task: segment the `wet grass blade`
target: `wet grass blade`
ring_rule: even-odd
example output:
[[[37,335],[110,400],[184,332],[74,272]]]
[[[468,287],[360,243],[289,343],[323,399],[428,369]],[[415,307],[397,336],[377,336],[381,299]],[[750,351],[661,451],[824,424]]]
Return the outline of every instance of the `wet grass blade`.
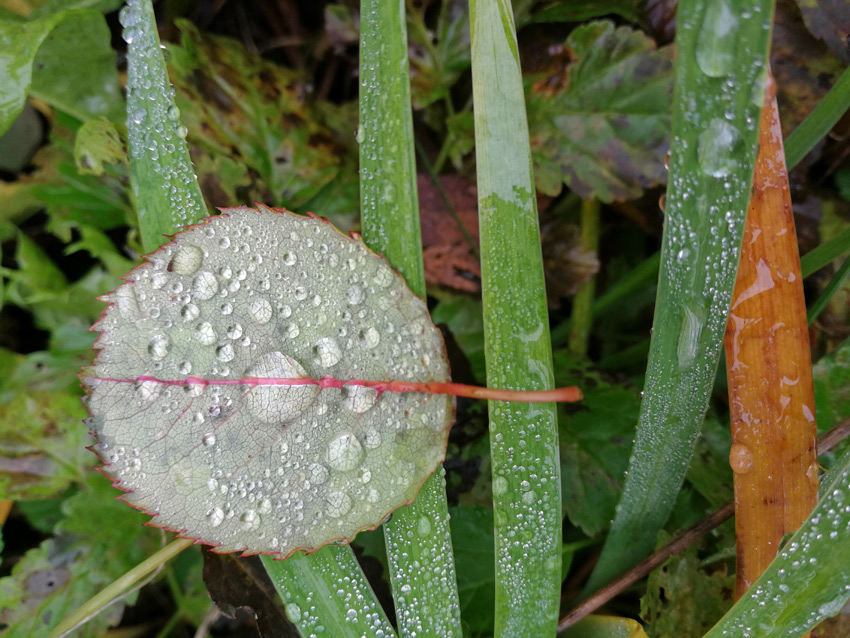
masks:
[[[418,206],[415,156],[409,85],[404,3],[394,0],[366,0],[361,4],[360,95],[360,124],[359,128],[361,180],[361,218],[363,239],[370,248],[385,255],[393,266],[402,273],[413,291],[424,298],[425,287]],[[399,636],[461,636],[458,596],[442,464],[427,481],[412,504],[396,510],[384,530]]]
[[[164,242],[164,236],[175,232],[185,225],[197,222],[208,214],[192,167],[162,56],[150,0],[129,0],[121,15],[125,38],[128,42],[128,131],[130,143],[130,171],[144,246],[150,252]],[[384,626],[387,637],[393,633],[349,547],[328,546],[311,555],[295,557],[283,562],[263,561],[275,583],[286,582],[286,602],[307,611],[314,604],[319,609],[313,614],[304,613],[299,621],[293,620],[303,631],[319,622],[328,626],[340,625],[340,630],[334,634],[343,638],[363,635],[355,624],[344,620],[349,614],[372,614],[368,626]],[[339,589],[351,593],[350,597],[335,595]],[[308,596],[316,596],[319,591],[319,597],[310,602]]]
[[[844,70],[836,83],[800,125],[789,136],[785,143],[786,151],[786,161],[789,171],[796,166],[815,145],[819,141],[824,137],[847,111],[850,106],[850,66]]]
[[[773,6],[770,1],[685,0],[678,7],[677,57],[670,164],[660,276],[646,382],[633,453],[623,495],[600,559],[584,593],[588,595],[634,565],[654,548],[657,532],[664,525],[686,473],[707,406],[718,363],[737,265],[737,259],[751,187]]]
[[[511,2],[470,1],[473,86],[487,376],[489,386],[517,389],[544,389],[554,385],[542,262],[523,90]],[[556,413],[553,404],[526,405],[513,403],[489,402],[496,561],[495,636],[554,636],[559,605],[561,548],[561,510]]]
[[[314,554],[308,555],[300,552],[282,561],[275,561],[271,556],[261,556],[263,563],[285,606],[288,618],[296,625],[303,636],[314,636],[320,634],[342,638],[353,638],[363,636],[394,636],[395,632],[361,571],[354,554],[348,546],[326,546]]]
[[[180,124],[179,111],[174,101],[174,91],[169,82],[150,0],[129,0],[119,16],[124,27],[123,35],[128,44],[127,63],[127,102],[130,175],[143,245],[146,252],[152,252],[165,242],[164,235],[170,235],[208,215],[184,138],[186,129]]]

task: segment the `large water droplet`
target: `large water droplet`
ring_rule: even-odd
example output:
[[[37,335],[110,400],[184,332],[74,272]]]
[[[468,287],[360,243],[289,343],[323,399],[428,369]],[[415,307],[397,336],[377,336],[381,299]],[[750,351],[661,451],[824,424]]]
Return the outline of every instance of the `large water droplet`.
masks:
[[[207,515],[211,525],[215,527],[219,526],[225,519],[225,514],[221,508],[216,507],[212,510]]]
[[[259,324],[266,324],[272,319],[272,308],[270,302],[263,298],[257,298],[252,301],[249,307],[249,311],[253,319]]]
[[[349,305],[355,305],[359,304],[363,301],[364,295],[363,289],[361,287],[354,285],[348,289],[346,294]]]
[[[227,362],[232,361],[235,355],[235,350],[231,344],[226,344],[221,346],[216,349],[216,356],[220,361]]]
[[[380,333],[372,326],[358,332],[358,340],[361,346],[368,349],[376,347],[380,341]]]
[[[194,333],[194,338],[203,345],[213,345],[217,340],[217,336],[213,327],[209,322],[201,322],[195,326]]]
[[[735,58],[738,27],[739,23],[738,18],[725,0],[713,0],[708,3],[700,30],[696,47],[696,60],[699,67],[705,74],[711,77],[724,77],[732,71]]]
[[[729,457],[730,466],[735,474],[745,474],[752,470],[755,461],[753,453],[748,446],[740,443],[734,443],[731,447]]]
[[[149,341],[148,348],[148,352],[152,359],[157,360],[163,359],[169,352],[171,345],[171,339],[166,335],[156,335]]]
[[[205,300],[212,298],[218,291],[218,282],[216,278],[212,273],[203,270],[193,281],[193,285],[192,287],[193,293],[198,299]]]
[[[342,492],[330,492],[327,497],[327,513],[329,517],[338,518],[346,514],[351,508],[353,503],[350,497],[346,494]]]
[[[700,135],[698,141],[698,157],[701,168],[707,174],[714,177],[723,177],[729,175],[738,165],[737,158],[740,152],[741,138],[740,134],[733,125],[719,118],[714,118],[706,129]]]
[[[313,349],[313,358],[316,364],[326,367],[330,367],[335,365],[342,359],[342,353],[336,341],[333,338],[325,337],[316,342]]]
[[[352,384],[345,384],[343,387],[343,405],[348,409],[359,414],[364,413],[374,406],[377,401],[378,395],[377,390],[360,385]]]
[[[364,455],[364,451],[356,436],[352,433],[345,433],[334,438],[328,445],[328,454],[327,452],[328,465],[335,470],[346,471],[356,468],[360,463]]]
[[[200,267],[204,258],[203,252],[198,246],[180,246],[170,263],[169,269],[174,272],[181,275],[193,275]]]
[[[258,385],[250,388],[245,397],[246,406],[255,417],[265,423],[276,423],[290,421],[299,415],[311,405],[319,394],[320,388],[312,383],[303,385]],[[307,372],[297,361],[280,352],[272,352],[264,355],[245,371],[244,378],[308,378]]]
[[[689,369],[694,363],[699,350],[700,338],[704,322],[704,310],[702,306],[695,304],[683,306],[684,317],[679,337],[677,353],[679,368],[682,371]]]

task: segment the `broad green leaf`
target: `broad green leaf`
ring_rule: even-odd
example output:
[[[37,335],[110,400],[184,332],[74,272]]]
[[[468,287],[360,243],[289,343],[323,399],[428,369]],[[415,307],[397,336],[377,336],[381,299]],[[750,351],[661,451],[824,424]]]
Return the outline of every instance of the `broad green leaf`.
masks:
[[[184,232],[131,274],[132,280],[104,299],[113,303],[98,324],[100,355],[84,379],[91,392],[88,404],[98,441],[96,448],[129,504],[157,515],[154,523],[217,546],[220,551],[264,552],[286,556],[298,549],[314,549],[332,540],[348,540],[361,529],[376,527],[393,508],[410,501],[443,456],[453,405],[445,395],[387,393],[352,383],[330,388],[304,382],[308,379],[445,381],[448,374],[441,334],[430,322],[424,302],[409,291],[402,278],[355,239],[345,237],[326,222],[265,209],[232,209]]]
[[[114,116],[121,109],[121,104],[114,52],[111,48],[109,31],[104,18],[99,12],[91,10],[58,12],[29,22],[14,20],[0,20],[0,85],[4,86],[0,100],[0,134],[6,131],[21,111],[31,90],[52,105],[82,120],[91,119],[100,115]]]
[[[546,75],[537,75],[528,79],[528,113],[536,186],[547,195],[557,195],[564,184],[585,199],[595,198],[605,202],[635,199],[647,187],[665,182],[664,156],[669,144],[673,48],[668,46],[658,49],[649,37],[628,27],[616,27],[610,21],[598,21],[576,28],[563,45],[571,57],[566,69],[561,57],[556,58],[558,65]]]

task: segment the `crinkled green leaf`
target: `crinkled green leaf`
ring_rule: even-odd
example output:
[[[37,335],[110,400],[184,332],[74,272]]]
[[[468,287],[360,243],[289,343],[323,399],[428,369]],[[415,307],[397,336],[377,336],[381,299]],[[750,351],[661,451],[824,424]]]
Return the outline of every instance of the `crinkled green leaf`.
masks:
[[[411,96],[415,108],[420,109],[449,96],[449,92],[462,73],[468,69],[471,63],[468,12],[468,3],[464,0],[447,0],[440,4],[436,27],[433,31],[425,28],[425,12],[429,7],[424,5],[408,16],[410,38]]]
[[[104,174],[104,164],[127,163],[127,158],[123,143],[113,124],[102,117],[101,119],[88,121],[78,130],[75,142],[74,155],[76,164],[81,174],[90,174],[98,176]]]
[[[11,637],[44,638],[64,618],[106,585],[141,561],[157,547],[159,534],[141,524],[145,518],[112,498],[113,491],[102,477],[94,475],[84,489],[66,501],[63,506],[65,517],[57,526],[55,536],[29,552],[15,565],[10,576],[0,579],[0,622],[7,625],[3,635]],[[73,634],[75,638],[95,638],[120,620],[123,607],[120,603],[109,608]],[[136,597],[132,594],[123,602],[132,604]]]
[[[651,573],[647,586],[647,593],[641,598],[641,617],[647,624],[647,632],[653,638],[699,638],[730,608],[734,589],[734,574],[727,574],[723,566],[710,572],[700,567],[696,546],[691,546],[678,555],[672,557]],[[667,534],[661,533],[659,545],[669,542],[670,538]]]
[[[572,61],[564,70],[559,62],[548,76],[529,78],[527,105],[535,179],[538,189],[549,195],[557,195],[564,184],[583,198],[596,198],[604,202],[634,199],[647,187],[662,184],[666,178],[663,160],[669,144],[670,112],[673,72],[671,47],[656,48],[654,42],[644,34],[628,27],[616,27],[610,21],[597,21],[576,28],[566,40],[565,47]]]
[[[223,194],[233,193],[230,199],[215,200],[219,206],[247,201],[268,201],[284,204],[291,209],[298,209],[315,196],[342,172],[345,150],[329,128],[320,121],[315,110],[305,102],[298,74],[250,53],[237,41],[227,38],[203,35],[190,23],[179,21],[183,36],[181,45],[168,45],[169,76],[174,85],[182,122],[188,129],[189,144],[200,149],[209,159],[197,164],[199,182],[206,188],[208,180],[220,181]],[[241,172],[220,175],[215,172],[215,164],[223,157],[242,163]],[[356,196],[348,201],[349,211],[358,209]],[[353,144],[355,123],[349,129],[349,138]],[[349,174],[356,176],[356,172],[347,167]]]
[[[0,104],[0,134],[6,131],[21,111],[30,90],[49,103],[81,119],[89,119],[101,115],[116,115],[122,109],[114,53],[111,48],[109,30],[103,16],[95,10],[57,12],[29,22],[14,20],[0,20],[0,84],[3,88]]]
[[[94,10],[80,10],[57,14],[62,18],[41,44],[35,57],[31,92],[54,107],[84,121],[104,117],[114,122],[122,121],[125,107],[119,84],[115,51],[111,48],[111,32],[102,14]]]
[[[90,463],[90,453],[85,450],[87,439],[85,429],[80,422],[85,415],[77,397],[63,392],[32,391],[17,394],[10,401],[0,405],[0,493],[4,498],[25,499],[43,499],[56,496],[82,477],[83,469]]]
[[[153,523],[217,546],[222,551],[264,552],[286,556],[300,548],[316,548],[332,540],[349,540],[359,529],[374,528],[393,508],[410,501],[444,455],[452,402],[442,395],[383,393],[357,385],[321,389],[318,385],[247,385],[246,378],[295,378],[356,380],[446,381],[448,373],[441,334],[430,322],[424,302],[409,291],[402,278],[357,240],[343,236],[327,222],[264,209],[232,209],[182,233],[128,276],[129,281],[104,299],[113,303],[98,324],[100,354],[85,378],[98,451],[129,504],[157,515]],[[186,377],[231,381],[232,385],[185,383]]]
[[[639,397],[637,391],[618,385],[609,383],[599,374],[583,366],[579,367],[566,360],[561,352],[556,368],[558,372],[556,383],[580,383],[585,392],[583,402],[570,407],[560,405],[559,432],[561,462],[562,502],[565,513],[573,524],[581,528],[589,536],[594,536],[608,528],[622,489],[623,475],[628,465],[634,434],[634,427],[639,409]]]

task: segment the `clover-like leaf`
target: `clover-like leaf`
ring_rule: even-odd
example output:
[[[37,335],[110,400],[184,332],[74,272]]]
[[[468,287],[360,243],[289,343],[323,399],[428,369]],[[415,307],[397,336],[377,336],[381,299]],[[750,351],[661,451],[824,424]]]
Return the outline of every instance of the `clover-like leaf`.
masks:
[[[217,546],[217,550],[288,555],[298,549],[314,549],[333,540],[348,540],[360,530],[377,526],[394,508],[410,501],[443,456],[454,409],[450,397],[439,394],[385,391],[379,382],[447,382],[448,369],[442,336],[430,321],[425,305],[381,257],[370,252],[357,237],[346,237],[325,221],[261,207],[231,209],[181,233],[126,277],[128,281],[104,299],[112,303],[99,322],[98,358],[84,374],[96,450],[127,503],[156,515],[152,523]]]

